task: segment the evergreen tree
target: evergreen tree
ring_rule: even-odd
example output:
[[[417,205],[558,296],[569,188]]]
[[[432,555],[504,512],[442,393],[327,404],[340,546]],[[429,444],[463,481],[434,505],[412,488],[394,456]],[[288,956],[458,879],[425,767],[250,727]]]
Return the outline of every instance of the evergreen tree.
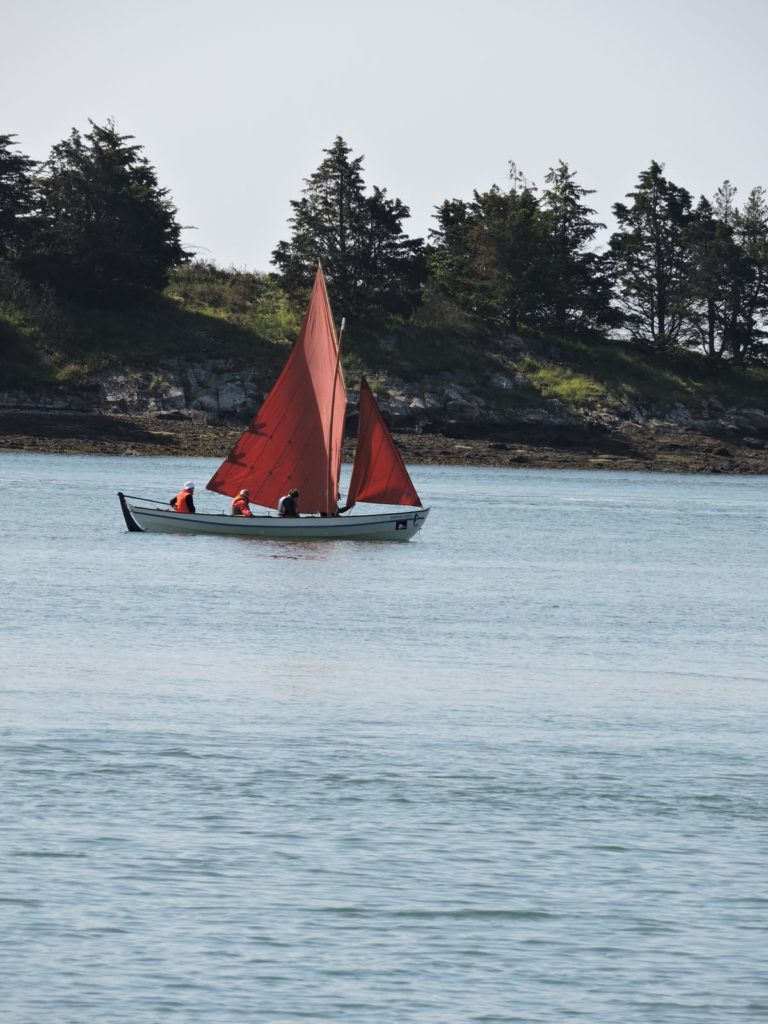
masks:
[[[547,322],[547,241],[545,227],[534,185],[526,184],[520,189],[514,187],[505,193],[495,186],[483,194],[476,193],[469,210],[473,221],[471,237],[473,252],[473,266],[477,287],[477,312],[489,323],[512,331],[524,326],[540,326]]]
[[[73,295],[96,300],[124,299],[134,288],[162,289],[167,282],[169,270],[189,258],[180,243],[181,228],[167,190],[159,187],[156,174],[132,136],[121,135],[112,121],[101,127],[91,121],[91,130],[83,136],[74,128],[68,138],[54,146],[39,178],[41,226],[31,270],[34,275]]]
[[[463,308],[474,311],[476,304],[475,292],[474,260],[472,244],[473,220],[468,202],[458,199],[446,199],[435,211],[436,228],[430,230],[431,249],[429,259],[432,286]]]
[[[311,284],[318,262],[322,262],[333,304],[340,314],[362,317],[386,313],[407,313],[417,306],[426,271],[422,239],[408,239],[401,224],[410,216],[408,208],[398,199],[390,199],[385,190],[375,187],[367,196],[363,176],[362,156],[352,159],[350,147],[338,136],[316,171],[306,180],[302,198],[292,201],[291,240],[280,242],[273,252],[272,261],[282,274],[285,287],[294,292],[304,291]]]
[[[713,211],[718,220],[728,227],[733,228],[738,210],[735,201],[737,189],[727,178],[715,193]]]
[[[735,225],[738,211],[734,201],[736,190],[727,180],[716,194],[714,206],[703,196],[698,203],[688,229],[688,242],[691,252],[691,289],[692,293],[691,320],[694,338],[709,358],[720,359],[733,355],[733,342],[739,332],[739,323],[744,281],[749,269],[743,253],[736,242]]]
[[[733,357],[734,349],[739,349],[740,324],[743,292],[750,273],[748,261],[737,240],[736,231],[739,212],[736,202],[737,189],[726,179],[714,195],[713,213],[718,225],[719,243],[715,258],[717,273],[711,286],[717,300],[714,306],[714,331],[719,339],[719,348],[723,356]]]
[[[23,257],[29,246],[33,212],[35,205],[34,160],[19,152],[14,152],[17,146],[14,135],[0,135],[0,258],[13,262]]]
[[[431,259],[435,285],[463,309],[469,310],[493,328],[516,330],[523,326],[541,330],[555,330],[561,333],[587,329],[601,331],[617,318],[610,304],[610,284],[599,257],[587,249],[601,225],[591,219],[594,212],[583,204],[583,197],[591,193],[575,183],[575,175],[562,161],[545,176],[549,188],[537,197],[536,186],[525,178],[514,163],[510,164],[511,187],[506,192],[495,185],[485,193],[474,192],[472,201],[447,200],[436,210],[437,228],[430,233],[435,246]]]
[[[616,322],[615,312],[611,307],[611,288],[601,257],[589,249],[598,231],[606,226],[594,220],[595,211],[584,204],[583,198],[595,192],[576,184],[574,172],[561,160],[556,168],[550,168],[545,178],[548,188],[543,192],[541,201],[549,242],[549,300],[552,308],[549,317],[553,328],[562,334],[572,328],[602,331]]]
[[[688,231],[688,242],[692,257],[691,281],[692,301],[690,313],[694,334],[704,351],[710,358],[719,359],[726,353],[723,333],[723,317],[728,295],[723,293],[724,283],[723,273],[733,247],[731,231],[717,218],[711,204],[702,196],[695,209]]]
[[[632,337],[659,350],[670,349],[687,341],[693,300],[690,283],[691,257],[686,231],[691,219],[691,198],[689,193],[664,177],[663,166],[654,161],[640,174],[637,189],[626,197],[633,201],[629,205],[618,203],[612,208],[621,228],[610,239],[611,265],[618,291],[617,299]]]
[[[434,246],[431,262],[436,287],[452,298],[461,308],[469,310],[491,327],[514,331],[523,325],[536,325],[546,320],[546,292],[547,258],[546,231],[533,184],[527,181],[511,164],[512,186],[507,192],[494,185],[485,193],[474,192],[472,201],[447,200],[436,210],[437,228],[430,233]]]
[[[737,362],[743,362],[761,353],[768,326],[768,209],[764,187],[758,186],[751,190],[743,207],[735,216],[735,236],[743,261],[743,269],[738,281],[741,301],[739,321],[729,340],[732,357]]]
[[[692,320],[703,349],[712,358],[729,358],[735,362],[742,363],[760,354],[766,331],[768,316],[768,212],[763,188],[752,189],[743,210],[735,202],[736,190],[727,180],[716,194],[713,207],[704,197],[700,201],[689,229],[689,239],[693,260],[691,280],[694,300]]]

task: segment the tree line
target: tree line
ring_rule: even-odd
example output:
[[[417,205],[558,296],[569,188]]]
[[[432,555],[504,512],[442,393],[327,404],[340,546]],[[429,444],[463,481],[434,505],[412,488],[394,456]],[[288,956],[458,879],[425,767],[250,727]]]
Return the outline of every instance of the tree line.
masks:
[[[68,137],[52,147],[48,160],[39,163],[19,152],[13,135],[0,135],[0,258],[31,282],[50,286],[61,295],[95,303],[136,300],[146,289],[160,291],[167,285],[169,271],[190,258],[181,243],[181,226],[168,190],[159,186],[155,171],[131,136],[121,135],[112,121],[102,127],[90,121],[90,131],[84,134],[74,128]]]
[[[740,204],[735,187],[726,180],[711,199],[698,199],[664,175],[664,166],[654,161],[639,176],[633,191],[612,207],[617,226],[601,249],[596,242],[604,228],[588,203],[593,191],[582,186],[565,161],[547,170],[541,190],[511,163],[507,184],[475,192],[470,199],[446,199],[435,209],[435,224],[427,239],[408,237],[404,226],[410,215],[409,207],[379,186],[365,186],[363,160],[338,136],[291,205],[288,236],[271,253],[278,281],[288,294],[303,298],[319,261],[323,262],[335,309],[363,321],[411,317],[423,303],[434,300],[494,332],[528,331],[561,335],[627,338],[659,353],[682,348],[702,350],[710,359],[743,363],[765,359],[768,330],[768,207],[764,188],[756,186]],[[162,290],[172,269],[192,259],[183,248],[176,207],[137,143],[109,122],[102,127],[92,122],[86,134],[75,130],[40,164],[21,153],[13,135],[0,135],[0,259],[31,282],[49,285],[58,293],[90,302],[137,301],[146,290]]]

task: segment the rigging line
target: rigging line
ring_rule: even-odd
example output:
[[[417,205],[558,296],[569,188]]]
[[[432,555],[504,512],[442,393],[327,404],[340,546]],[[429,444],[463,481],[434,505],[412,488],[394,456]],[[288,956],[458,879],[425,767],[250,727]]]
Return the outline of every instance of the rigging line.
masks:
[[[136,496],[125,494],[124,493],[124,497],[134,500],[137,500],[151,502],[157,504],[170,506],[170,501],[164,501],[160,499],[145,497]]]

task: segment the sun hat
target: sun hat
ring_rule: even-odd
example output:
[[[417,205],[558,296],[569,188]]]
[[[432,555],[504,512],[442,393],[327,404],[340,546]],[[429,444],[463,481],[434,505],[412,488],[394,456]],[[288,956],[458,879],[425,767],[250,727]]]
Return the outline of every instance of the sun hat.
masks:
[[[183,489],[188,490],[194,490],[195,486],[193,482],[191,481],[186,481]]]

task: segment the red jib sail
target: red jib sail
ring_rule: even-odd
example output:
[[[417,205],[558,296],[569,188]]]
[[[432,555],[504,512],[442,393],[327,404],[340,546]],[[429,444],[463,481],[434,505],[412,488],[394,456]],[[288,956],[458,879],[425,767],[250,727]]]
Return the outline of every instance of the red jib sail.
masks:
[[[207,485],[209,490],[234,497],[243,487],[249,490],[251,502],[275,509],[281,497],[295,487],[299,492],[299,508],[301,512],[331,515],[337,511],[339,475],[346,406],[346,392],[338,355],[338,345],[322,271],[318,269],[303,326],[283,371],[259,411]]]
[[[422,506],[406,468],[379,410],[367,382],[364,377],[361,382],[359,416],[358,439],[347,501],[348,508],[357,502]]]

